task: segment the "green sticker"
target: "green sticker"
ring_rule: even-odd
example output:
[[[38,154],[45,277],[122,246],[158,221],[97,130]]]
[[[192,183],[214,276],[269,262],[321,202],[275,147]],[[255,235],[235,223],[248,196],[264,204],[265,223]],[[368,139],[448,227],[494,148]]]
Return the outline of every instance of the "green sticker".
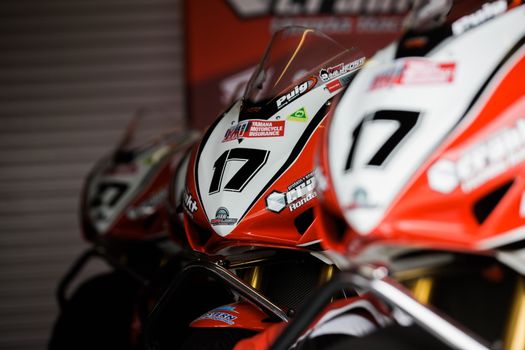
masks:
[[[296,121],[305,122],[308,120],[308,117],[304,108],[303,106],[302,108],[301,108],[290,115],[289,115],[287,119],[290,120]]]

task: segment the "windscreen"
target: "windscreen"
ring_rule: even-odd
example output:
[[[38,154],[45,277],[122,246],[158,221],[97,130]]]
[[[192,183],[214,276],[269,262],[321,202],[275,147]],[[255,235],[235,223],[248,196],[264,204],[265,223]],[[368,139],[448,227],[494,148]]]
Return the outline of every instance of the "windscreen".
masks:
[[[322,33],[314,30],[301,27],[289,27],[275,33],[271,42],[263,58],[248,83],[244,96],[243,107],[241,113],[255,112],[260,116],[261,112],[265,115],[271,115],[275,112],[275,108],[279,109],[279,103],[275,103],[279,97],[288,92],[293,93],[295,88],[300,93],[327,82],[358,68],[364,63],[364,57],[355,50],[345,48]]]

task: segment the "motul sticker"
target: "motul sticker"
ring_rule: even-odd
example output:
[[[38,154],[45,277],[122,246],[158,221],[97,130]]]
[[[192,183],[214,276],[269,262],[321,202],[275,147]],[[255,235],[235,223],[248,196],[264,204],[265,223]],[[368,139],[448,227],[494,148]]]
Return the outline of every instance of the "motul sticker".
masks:
[[[301,108],[293,113],[286,118],[289,120],[296,121],[305,122],[308,120],[308,116],[307,115],[304,107]]]
[[[237,319],[237,316],[229,314],[229,313],[217,311],[210,311],[198,318],[197,321],[200,320],[208,319],[223,322],[227,324],[231,325],[235,324],[234,320]]]
[[[379,74],[373,81],[369,90],[374,90],[397,85],[441,84],[452,83],[454,79],[456,64],[452,62],[439,63],[423,59],[415,60],[404,60],[397,63],[395,67]]]
[[[462,154],[457,160],[445,159],[440,159],[430,167],[427,176],[429,187],[438,192],[445,193],[450,193],[455,190],[458,186],[465,192],[469,192],[480,186],[503,173],[509,169],[525,160],[525,119],[520,119],[511,127],[505,128],[493,136],[475,145]]]
[[[295,86],[285,94],[278,97],[276,101],[276,106],[278,110],[285,106],[290,102],[307,92],[317,84],[317,78],[311,76],[309,79]]]
[[[333,79],[340,76],[351,72],[356,70],[363,65],[365,61],[365,56],[359,59],[347,64],[341,63],[335,66],[324,68],[320,70],[319,75],[320,79],[325,82]]]
[[[297,180],[289,186],[287,192],[272,191],[266,198],[267,209],[276,213],[280,213],[284,208],[288,207],[291,213],[296,210],[313,199],[317,197],[316,186],[315,179],[312,172]]]
[[[223,142],[248,138],[280,137],[284,136],[285,128],[285,121],[250,120],[251,121],[244,121],[227,130],[224,137]]]
[[[229,218],[229,211],[224,207],[220,207],[216,212],[215,216],[217,217],[213,218],[210,222],[212,226],[227,225],[233,225],[239,220],[235,218]]]

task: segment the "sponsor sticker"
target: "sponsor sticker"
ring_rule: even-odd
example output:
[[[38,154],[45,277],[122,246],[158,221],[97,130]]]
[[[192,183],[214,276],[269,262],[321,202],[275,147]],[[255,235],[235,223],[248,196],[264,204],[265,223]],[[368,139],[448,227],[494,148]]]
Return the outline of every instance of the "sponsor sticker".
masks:
[[[319,71],[319,76],[322,81],[326,82],[340,76],[356,70],[363,65],[365,61],[365,57],[364,57],[347,64],[341,63],[335,66],[324,68]]]
[[[342,88],[343,86],[343,85],[340,80],[335,80],[326,84],[326,89],[331,93],[335,92]]]
[[[216,212],[215,217],[215,218],[210,221],[210,222],[212,226],[227,225],[233,225],[239,220],[236,218],[230,218],[229,215],[229,211],[224,207],[219,207]]]
[[[288,120],[304,122],[308,121],[308,117],[304,107],[301,108],[293,113],[287,117]]]
[[[235,324],[234,320],[237,319],[237,316],[229,314],[229,313],[218,311],[210,311],[198,318],[197,320],[201,320],[208,319],[223,322],[227,324],[231,325]]]
[[[272,191],[266,198],[267,209],[276,213],[281,213],[287,206],[291,213],[296,210],[313,199],[317,197],[315,177],[313,172],[297,180],[289,186],[287,192]]]
[[[254,138],[277,137],[284,136],[285,130],[285,121],[250,120],[241,122],[227,130],[222,142],[226,142],[236,140],[241,140],[245,138]]]
[[[506,0],[501,0],[489,3],[485,3],[480,9],[474,12],[459,19],[452,24],[452,31],[454,35],[459,35],[470,29],[475,27],[505,12],[508,8],[508,4]]]
[[[450,193],[459,187],[465,192],[469,192],[498,176],[519,163],[525,161],[525,118],[520,118],[512,126],[505,128],[494,135],[468,149],[455,160],[443,158],[434,163],[429,169],[427,176],[429,187],[438,192],[445,193]]]
[[[286,93],[280,96],[276,100],[276,105],[277,109],[281,109],[289,103],[310,90],[317,84],[317,78],[311,76],[310,78],[302,82],[295,86],[290,90]]]
[[[395,67],[381,73],[375,77],[370,86],[369,90],[374,90],[397,85],[409,85],[432,84],[444,84],[453,82],[456,66],[455,62],[435,62],[423,59],[405,60],[397,63]]]
[[[235,310],[235,306],[227,305],[223,305],[225,306],[221,306],[214,309],[211,311],[228,311],[233,312],[238,314],[239,312]]]
[[[191,214],[195,213],[198,209],[198,207],[196,201],[192,196],[190,192],[186,189],[183,193],[183,206],[186,211],[190,214]]]
[[[378,206],[370,202],[368,196],[368,192],[363,188],[359,187],[354,190],[354,191],[352,195],[352,202],[346,206],[346,209],[350,210],[357,209],[374,208]]]

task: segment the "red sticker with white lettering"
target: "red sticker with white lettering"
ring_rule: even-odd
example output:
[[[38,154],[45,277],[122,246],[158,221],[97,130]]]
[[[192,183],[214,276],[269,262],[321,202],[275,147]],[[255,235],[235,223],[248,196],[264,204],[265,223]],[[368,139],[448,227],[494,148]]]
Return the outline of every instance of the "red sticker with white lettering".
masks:
[[[279,137],[284,136],[285,128],[285,121],[249,120],[251,121],[244,121],[239,123],[226,131],[226,133],[222,142],[226,142],[239,139],[250,138]]]
[[[340,80],[335,80],[326,84],[326,87],[330,93],[336,92],[337,91],[343,87],[342,82],[341,84]]]
[[[409,85],[432,84],[440,84],[453,83],[456,65],[454,62],[448,62],[440,63],[422,59],[417,60],[405,60],[399,63],[393,68],[379,74],[372,82],[369,90],[374,90],[396,85]]]

